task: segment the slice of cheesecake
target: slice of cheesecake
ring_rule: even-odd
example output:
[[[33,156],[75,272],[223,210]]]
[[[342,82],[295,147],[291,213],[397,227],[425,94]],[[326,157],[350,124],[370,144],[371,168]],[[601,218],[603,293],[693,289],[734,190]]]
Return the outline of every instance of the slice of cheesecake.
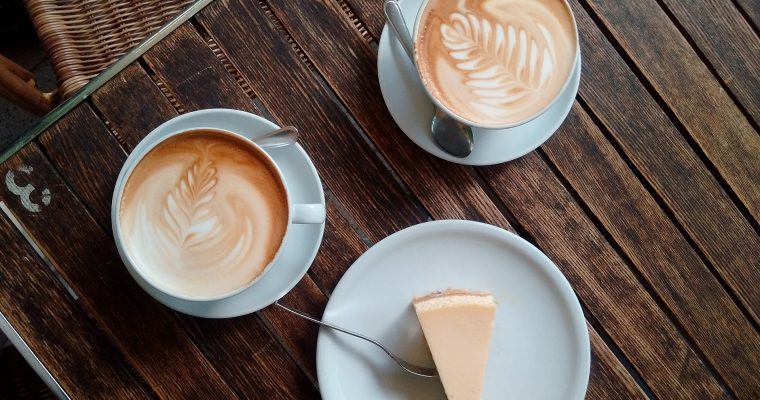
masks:
[[[496,307],[493,297],[488,293],[449,289],[442,292],[436,292],[414,299],[413,304],[442,382],[447,396],[449,400],[480,400],[490,347]]]

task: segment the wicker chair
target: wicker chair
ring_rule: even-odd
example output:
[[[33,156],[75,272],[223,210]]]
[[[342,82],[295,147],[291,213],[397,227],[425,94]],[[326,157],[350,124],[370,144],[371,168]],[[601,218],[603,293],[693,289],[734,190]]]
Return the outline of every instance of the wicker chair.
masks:
[[[45,114],[61,99],[73,94],[95,76],[185,8],[193,0],[25,0],[25,5],[40,39],[48,55],[58,82],[58,90],[50,93],[45,93],[36,88],[34,76],[29,71],[0,55],[0,95],[24,108],[39,114]]]

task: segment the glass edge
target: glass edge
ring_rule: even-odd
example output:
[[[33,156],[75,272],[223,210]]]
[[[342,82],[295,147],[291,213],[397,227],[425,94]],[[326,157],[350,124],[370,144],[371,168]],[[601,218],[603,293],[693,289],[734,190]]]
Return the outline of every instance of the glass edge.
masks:
[[[214,0],[197,0],[159,29],[148,37],[94,78],[74,94],[45,115],[36,123],[25,131],[21,136],[13,141],[8,148],[0,152],[0,164],[5,162],[25,146],[49,128],[75,107],[90,96],[93,92],[101,87],[130,64],[136,60],[152,47]]]

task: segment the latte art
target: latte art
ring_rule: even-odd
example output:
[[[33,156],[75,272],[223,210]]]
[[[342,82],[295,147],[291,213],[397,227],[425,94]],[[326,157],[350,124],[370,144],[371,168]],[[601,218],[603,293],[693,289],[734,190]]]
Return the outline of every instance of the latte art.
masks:
[[[128,180],[122,200],[120,218],[127,251],[137,265],[171,292],[197,296],[215,296],[246,285],[261,274],[278,249],[287,225],[287,201],[285,193],[272,166],[238,139],[223,133],[193,132],[168,139],[149,152],[139,163]]]
[[[417,62],[423,81],[434,96],[453,112],[479,125],[505,125],[522,121],[542,111],[562,90],[574,64],[577,41],[572,16],[564,1],[552,0],[431,0],[424,11],[417,35]]]

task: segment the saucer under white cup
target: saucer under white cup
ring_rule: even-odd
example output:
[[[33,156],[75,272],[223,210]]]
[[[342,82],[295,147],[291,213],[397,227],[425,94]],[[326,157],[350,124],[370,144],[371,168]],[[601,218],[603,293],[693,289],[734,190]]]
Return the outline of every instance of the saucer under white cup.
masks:
[[[453,220],[428,222],[407,228],[384,239],[365,252],[346,272],[334,290],[323,315],[323,320],[367,335],[387,345],[402,358],[420,365],[433,365],[411,302],[413,297],[449,287],[490,292],[498,303],[483,395],[483,399],[582,399],[586,392],[590,369],[590,342],[582,309],[572,288],[559,269],[538,249],[523,239],[500,228],[478,222]],[[405,372],[380,350],[367,342],[323,328],[319,332],[317,351],[317,367],[320,390],[324,400],[383,399],[444,400],[445,396],[439,379],[417,377]]]
[[[553,104],[544,113],[533,120],[516,127],[500,130],[473,129],[474,139],[474,148],[471,154],[464,158],[457,158],[441,150],[434,141],[430,132],[430,126],[434,111],[434,107],[426,92],[415,68],[391,30],[386,25],[381,36],[378,52],[378,74],[381,91],[389,112],[403,132],[415,143],[426,151],[444,160],[467,165],[491,165],[513,160],[526,154],[535,149],[551,137],[565,119],[571,108],[579,87],[581,66],[580,52],[569,83]],[[424,0],[399,0],[407,25],[412,27]]]
[[[275,302],[293,288],[305,274],[313,261],[321,242],[324,230],[324,223],[307,225],[294,225],[289,228],[281,253],[268,272],[250,287],[232,296],[218,300],[206,301],[195,301],[176,298],[159,290],[144,280],[137,272],[127,265],[128,270],[141,287],[158,301],[171,308],[190,315],[211,318],[228,318],[255,312]],[[257,135],[279,128],[276,124],[250,113],[227,109],[208,109],[189,113],[173,118],[156,128],[135,148],[124,166],[129,166],[137,161],[137,156],[161,139],[178,131],[202,128],[216,128],[238,133],[250,139],[255,139]],[[292,202],[325,204],[324,193],[315,167],[300,145],[296,144],[285,147],[265,150],[274,160],[281,171]]]

